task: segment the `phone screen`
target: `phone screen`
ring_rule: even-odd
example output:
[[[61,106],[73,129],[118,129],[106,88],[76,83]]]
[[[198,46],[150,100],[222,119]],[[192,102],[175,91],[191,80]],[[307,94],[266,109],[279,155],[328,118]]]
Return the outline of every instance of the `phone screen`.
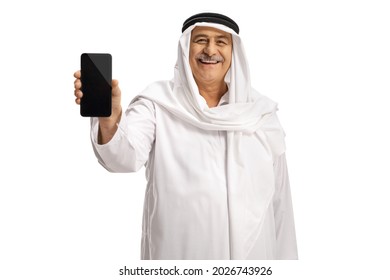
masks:
[[[111,115],[111,98],[112,66],[112,58],[110,54],[102,53],[83,53],[81,56],[81,78],[83,97],[81,98],[80,109],[80,114],[85,117],[107,117]]]

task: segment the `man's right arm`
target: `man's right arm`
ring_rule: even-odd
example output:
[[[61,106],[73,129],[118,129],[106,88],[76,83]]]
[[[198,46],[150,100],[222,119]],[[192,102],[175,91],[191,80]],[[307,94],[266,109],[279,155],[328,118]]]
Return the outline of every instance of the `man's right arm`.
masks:
[[[104,144],[99,144],[99,118],[91,118],[91,139],[95,154],[99,162],[108,170],[112,172],[133,172],[137,171],[148,161],[150,152],[153,146],[155,138],[155,109],[154,105],[151,101],[144,99],[138,99],[130,105],[120,118],[116,131],[110,141]]]
[[[105,144],[109,142],[115,134],[117,130],[117,125],[120,121],[121,116],[122,112],[121,101],[121,92],[117,80],[112,80],[112,113],[110,117],[99,117],[99,144]]]
[[[112,112],[110,117],[99,117],[99,144],[105,144],[109,142],[115,134],[117,129],[117,124],[119,123],[122,111],[121,102],[121,92],[119,86],[119,82],[116,80],[112,80]],[[74,89],[75,87],[74,93],[76,98],[75,100],[76,104],[80,104],[81,98],[84,96],[81,90],[82,86],[81,81],[81,71],[77,71],[73,74],[76,79],[74,83]]]
[[[146,100],[138,100],[128,107],[126,113],[122,113],[121,100],[121,92],[119,88],[117,80],[112,80],[112,113],[110,117],[91,118],[91,138],[95,154],[99,162],[108,170],[112,172],[131,172],[136,171],[144,165],[147,160],[154,141],[155,133],[155,114],[153,102]],[[81,84],[80,78],[82,74],[78,70],[74,75],[76,79],[75,82],[75,89],[76,103],[79,104],[82,97]]]

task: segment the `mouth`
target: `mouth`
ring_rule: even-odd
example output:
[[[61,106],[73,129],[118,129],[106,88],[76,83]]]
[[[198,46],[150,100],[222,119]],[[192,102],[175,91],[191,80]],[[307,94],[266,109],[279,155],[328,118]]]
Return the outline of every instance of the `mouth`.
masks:
[[[208,65],[215,65],[219,63],[223,62],[223,58],[220,56],[215,55],[211,56],[208,56],[204,54],[202,54],[197,57],[196,56],[197,61],[201,63],[201,64]]]
[[[199,59],[198,61],[203,64],[218,64],[219,62],[220,61],[212,60],[207,60]]]

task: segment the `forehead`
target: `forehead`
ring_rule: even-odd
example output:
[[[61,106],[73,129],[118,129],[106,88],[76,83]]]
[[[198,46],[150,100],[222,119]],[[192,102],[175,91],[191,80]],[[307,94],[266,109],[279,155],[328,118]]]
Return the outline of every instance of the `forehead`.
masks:
[[[229,33],[216,28],[204,26],[197,26],[192,30],[191,37],[202,35],[210,37],[224,37],[231,38],[232,35]]]

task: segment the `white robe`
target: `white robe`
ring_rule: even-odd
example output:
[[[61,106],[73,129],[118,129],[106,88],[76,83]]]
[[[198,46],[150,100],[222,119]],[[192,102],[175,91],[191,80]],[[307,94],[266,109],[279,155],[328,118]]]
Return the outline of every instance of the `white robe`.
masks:
[[[230,259],[229,218],[226,184],[226,131],[206,131],[192,126],[174,117],[159,106],[148,100],[141,98],[129,106],[128,110],[122,117],[116,134],[109,143],[102,145],[97,144],[98,120],[93,117],[91,134],[93,146],[100,163],[111,172],[133,172],[139,170],[145,163],[148,182],[145,197],[142,234],[141,259]],[[273,164],[275,180],[275,190],[272,201],[268,206],[261,231],[246,259],[297,259],[297,252],[292,204],[285,156],[284,152],[276,158]],[[248,152],[257,153],[249,148]]]
[[[178,58],[173,81],[155,82],[133,100],[125,114],[121,118],[117,132],[112,140],[104,145],[97,145],[98,119],[92,119],[91,137],[96,155],[102,165],[112,172],[136,172],[146,163],[147,190],[145,196],[141,259],[297,259],[294,223],[285,158],[284,133],[276,115],[276,103],[261,95],[251,87],[248,65],[240,38],[234,31],[222,25],[210,23],[197,23],[194,25],[206,25],[232,33],[233,43],[232,64],[225,79],[230,89],[217,107],[209,108],[204,98],[200,96],[188,62],[191,27],[184,31],[179,43]]]

